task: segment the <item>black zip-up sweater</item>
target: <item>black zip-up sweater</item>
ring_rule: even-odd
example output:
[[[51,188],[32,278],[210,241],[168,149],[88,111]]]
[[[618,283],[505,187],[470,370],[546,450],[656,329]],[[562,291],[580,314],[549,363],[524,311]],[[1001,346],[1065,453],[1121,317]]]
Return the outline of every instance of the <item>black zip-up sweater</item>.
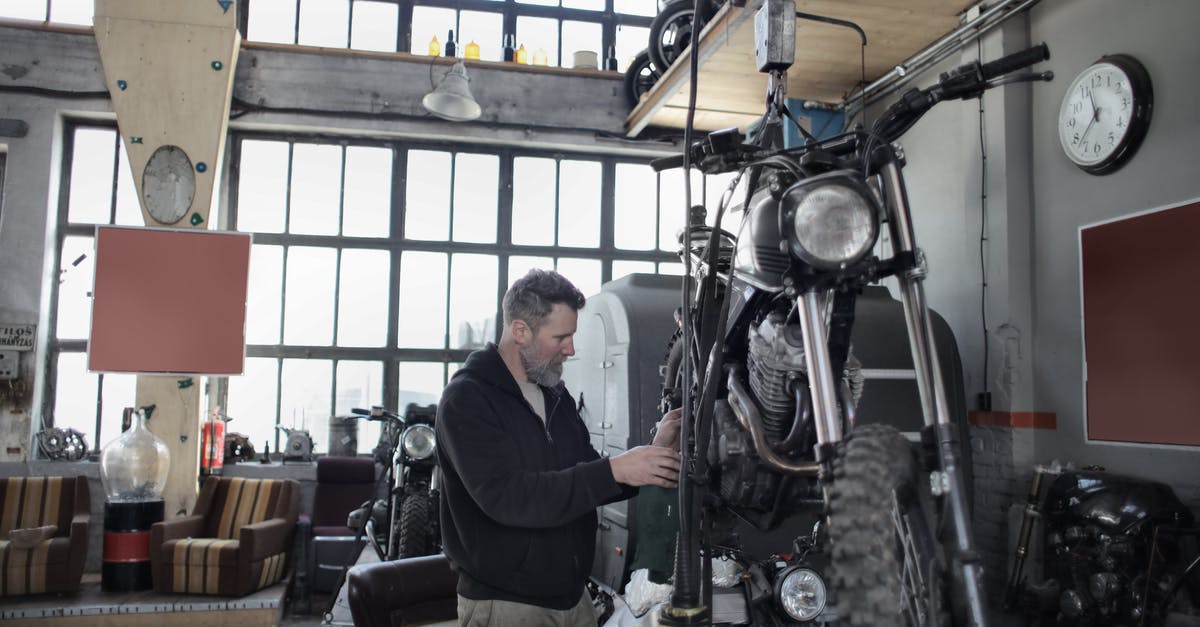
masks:
[[[600,457],[590,444],[588,432],[563,384],[543,389],[546,405],[546,424],[532,410],[493,343],[471,354],[443,392],[436,421],[438,461],[443,476],[440,516],[444,552],[459,575],[458,594],[474,600],[508,600],[561,610],[570,609],[579,601],[593,562],[598,506],[632,496],[637,490],[615,482],[608,459]]]

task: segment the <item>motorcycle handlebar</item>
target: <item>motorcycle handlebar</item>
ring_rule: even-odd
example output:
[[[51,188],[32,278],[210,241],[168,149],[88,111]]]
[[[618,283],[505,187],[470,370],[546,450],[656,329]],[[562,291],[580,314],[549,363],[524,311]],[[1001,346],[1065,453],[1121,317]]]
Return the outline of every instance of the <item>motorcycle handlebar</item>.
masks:
[[[402,420],[399,414],[391,412],[379,407],[368,409],[354,407],[349,411],[354,415],[363,417],[372,420],[380,421],[389,419],[394,420]]]
[[[984,64],[981,68],[981,72],[983,80],[989,80],[1049,59],[1050,55],[1047,45],[1043,43]]]

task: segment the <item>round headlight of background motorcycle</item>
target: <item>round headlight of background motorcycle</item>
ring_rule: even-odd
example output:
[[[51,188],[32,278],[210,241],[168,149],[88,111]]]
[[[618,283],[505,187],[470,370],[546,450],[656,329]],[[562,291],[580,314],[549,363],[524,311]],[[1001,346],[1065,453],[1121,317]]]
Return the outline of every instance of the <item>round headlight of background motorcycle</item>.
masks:
[[[786,216],[790,216],[790,228],[785,228],[791,250],[798,258],[819,269],[830,270],[842,268],[858,261],[872,249],[876,241],[878,230],[878,215],[875,203],[867,187],[851,177],[840,175],[810,179],[794,186],[786,192],[783,200]]]
[[[827,599],[827,591],[824,579],[815,571],[808,568],[794,566],[780,572],[776,580],[776,597],[780,606],[792,619],[800,622],[811,621],[821,614],[825,607]]]
[[[426,459],[434,454],[436,446],[436,438],[434,429],[430,426],[425,424],[416,424],[406,428],[402,437],[402,447],[406,455],[413,459],[420,460]]]

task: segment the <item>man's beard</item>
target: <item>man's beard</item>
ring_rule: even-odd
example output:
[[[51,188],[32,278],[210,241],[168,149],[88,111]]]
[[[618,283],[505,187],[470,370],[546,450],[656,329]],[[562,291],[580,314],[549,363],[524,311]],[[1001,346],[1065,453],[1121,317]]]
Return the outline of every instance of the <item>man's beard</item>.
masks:
[[[536,347],[532,346],[519,347],[519,353],[522,365],[529,381],[547,387],[554,387],[561,379],[563,368],[563,362],[558,360],[557,356],[542,360],[537,360]]]

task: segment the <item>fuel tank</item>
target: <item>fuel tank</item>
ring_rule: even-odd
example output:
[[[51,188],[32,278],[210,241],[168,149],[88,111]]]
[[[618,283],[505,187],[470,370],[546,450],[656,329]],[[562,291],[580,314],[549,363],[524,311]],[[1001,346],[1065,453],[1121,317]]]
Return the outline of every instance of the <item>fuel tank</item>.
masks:
[[[1050,518],[1067,517],[1096,525],[1112,533],[1132,534],[1139,532],[1139,527],[1148,521],[1178,525],[1191,525],[1193,518],[1191,512],[1180,500],[1171,488],[1163,483],[1096,470],[1063,471],[1054,481],[1047,492],[1044,515]]]

